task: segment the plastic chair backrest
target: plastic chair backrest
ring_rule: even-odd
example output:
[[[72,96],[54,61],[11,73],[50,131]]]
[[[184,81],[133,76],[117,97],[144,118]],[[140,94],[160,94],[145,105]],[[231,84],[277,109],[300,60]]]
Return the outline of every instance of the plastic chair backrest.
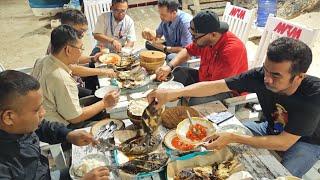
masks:
[[[227,22],[229,26],[229,31],[233,32],[244,44],[248,40],[248,36],[250,32],[254,19],[254,15],[256,11],[256,9],[249,10],[244,8],[232,5],[230,4],[232,3],[228,2],[227,1],[224,13],[222,19],[222,21]]]
[[[96,42],[93,37],[92,32],[94,31],[95,25],[97,21],[99,15],[105,12],[109,12],[110,10],[110,8],[111,0],[83,0],[84,6],[84,12],[88,22],[88,34],[92,44],[92,48],[93,47],[95,46]]]
[[[246,44],[254,19],[254,15],[256,11],[256,9],[249,10],[244,8],[232,5],[230,4],[232,3],[228,2],[227,1],[224,13],[222,19],[224,22],[228,23],[229,27],[229,31],[230,31],[236,35],[244,44]],[[200,64],[200,59],[196,59],[195,61],[194,59],[187,61],[187,63],[188,67],[193,68],[199,68]]]
[[[5,71],[6,70],[2,64],[0,62],[0,72]]]
[[[266,56],[266,52],[269,44],[274,40],[280,37],[288,37],[296,39],[301,41],[308,45],[311,48],[318,35],[320,31],[320,29],[311,29],[306,27],[302,25],[299,25],[283,19],[277,17],[273,17],[273,15],[269,15],[264,31],[261,37],[260,41],[255,57],[254,61],[251,68],[258,67],[262,66]]]

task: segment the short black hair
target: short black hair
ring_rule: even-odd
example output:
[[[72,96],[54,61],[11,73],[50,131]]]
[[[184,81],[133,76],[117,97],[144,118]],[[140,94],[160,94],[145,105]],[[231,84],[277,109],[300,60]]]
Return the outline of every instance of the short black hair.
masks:
[[[275,40],[268,46],[267,55],[268,60],[272,61],[273,62],[283,62],[287,61],[292,62],[290,72],[291,70],[291,75],[293,76],[297,75],[301,73],[306,73],[312,61],[312,52],[310,48],[303,42],[292,38],[285,37],[281,37],[281,38]]]
[[[40,83],[33,77],[25,73],[13,70],[7,70],[0,73],[0,112],[4,111],[11,108],[18,103],[12,103],[13,100],[18,97],[27,95],[28,92],[41,89],[40,88]]]
[[[65,45],[70,44],[75,44],[77,40],[78,39],[79,39],[77,32],[74,28],[68,25],[63,24],[54,29],[51,34],[51,39],[52,53],[56,53],[60,52],[62,48],[64,48]]]
[[[167,7],[168,10],[172,12],[173,11],[178,11],[178,10],[180,6],[180,4],[178,0],[159,0],[158,2],[158,6],[161,7]]]
[[[118,3],[128,3],[128,0],[112,0],[112,5],[114,5]]]
[[[65,11],[61,13],[61,24],[67,24],[72,26],[75,25],[79,24],[82,25],[87,25],[88,23],[86,17],[80,10],[75,9],[72,9]]]

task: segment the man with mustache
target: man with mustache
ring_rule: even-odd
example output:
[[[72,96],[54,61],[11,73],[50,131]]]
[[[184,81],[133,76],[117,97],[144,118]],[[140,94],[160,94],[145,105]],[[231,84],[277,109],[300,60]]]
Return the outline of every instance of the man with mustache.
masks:
[[[235,36],[232,32],[228,31],[229,27],[227,23],[220,21],[218,15],[210,11],[202,11],[195,16],[190,23],[190,27],[189,30],[192,36],[193,43],[188,45],[178,53],[176,57],[166,65],[159,68],[156,72],[158,80],[165,80],[170,72],[172,71],[175,78],[174,80],[180,82],[186,86],[195,83],[205,81],[213,81],[237,75],[248,70],[247,56],[245,47],[241,40]],[[233,96],[228,92],[210,97],[202,98],[191,98],[188,105],[193,105],[216,100],[220,100]],[[177,67],[187,61],[192,56],[200,56],[200,66],[199,70],[193,68],[183,67]]]
[[[202,82],[177,90],[157,90],[149,95],[149,100],[157,99],[159,107],[166,102],[176,98],[185,96],[194,97],[200,97],[212,95],[233,90],[241,92],[247,92],[256,93],[262,108],[264,118],[259,122],[247,122],[243,124],[250,129],[255,136],[238,135],[233,133],[218,133],[214,141],[205,145],[209,149],[219,149],[223,148],[230,143],[239,143],[249,145],[258,148],[263,148],[271,150],[282,151],[283,154],[281,163],[294,175],[301,178],[320,158],[320,79],[317,77],[305,75],[312,61],[312,54],[311,50],[307,45],[300,41],[286,37],[282,37],[274,41],[269,45],[266,58],[263,67],[254,69],[231,78],[208,82]]]

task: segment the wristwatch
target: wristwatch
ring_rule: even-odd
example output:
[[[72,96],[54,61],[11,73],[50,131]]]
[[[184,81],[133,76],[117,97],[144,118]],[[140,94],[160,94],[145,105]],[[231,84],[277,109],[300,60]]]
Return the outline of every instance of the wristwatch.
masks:
[[[172,71],[174,67],[170,62],[167,64],[171,69],[171,71]]]
[[[91,63],[95,63],[94,57],[91,57],[90,60]]]
[[[163,52],[164,51],[166,54],[167,52],[167,46],[164,46]]]

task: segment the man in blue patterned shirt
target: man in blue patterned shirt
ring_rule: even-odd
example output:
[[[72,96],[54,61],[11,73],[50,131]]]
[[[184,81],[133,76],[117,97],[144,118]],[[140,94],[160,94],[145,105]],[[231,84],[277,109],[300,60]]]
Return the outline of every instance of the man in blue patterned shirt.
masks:
[[[182,49],[187,45],[192,42],[192,37],[190,31],[189,33],[190,22],[192,19],[191,15],[182,11],[178,9],[181,4],[176,0],[158,0],[158,10],[161,18],[161,22],[157,29],[155,34],[153,31],[147,28],[143,30],[142,35],[143,38],[149,41],[146,45],[147,49],[154,49],[162,51],[166,53],[168,62]],[[160,40],[163,35],[166,43],[162,43]]]

